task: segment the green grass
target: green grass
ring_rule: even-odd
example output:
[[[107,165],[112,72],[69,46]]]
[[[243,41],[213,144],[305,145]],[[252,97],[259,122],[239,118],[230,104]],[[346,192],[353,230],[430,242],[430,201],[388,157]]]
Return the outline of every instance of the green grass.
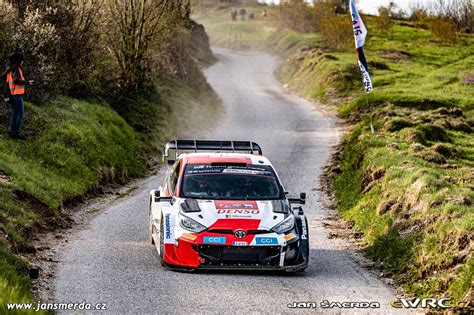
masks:
[[[105,183],[104,175],[108,176],[110,181],[123,183],[130,177],[144,176],[146,169],[146,162],[138,154],[145,146],[136,132],[106,104],[90,101],[81,101],[68,98],[61,98],[53,102],[39,106],[27,103],[26,110],[28,117],[24,127],[24,134],[28,137],[29,141],[15,141],[6,137],[7,131],[5,124],[1,124],[0,151],[0,170],[8,180],[0,185],[0,227],[1,235],[8,235],[8,242],[3,236],[0,242],[0,313],[8,302],[26,301],[30,299],[28,280],[26,276],[27,262],[16,257],[13,253],[33,250],[29,242],[31,235],[43,229],[47,226],[61,221],[61,209],[64,203],[95,189]],[[6,121],[7,113],[3,112],[2,121]]]
[[[364,234],[362,241],[366,254],[376,262],[378,267],[387,271],[410,293],[420,296],[450,296],[460,301],[472,285],[474,271],[472,254],[474,223],[472,207],[474,200],[472,170],[474,166],[474,85],[464,82],[465,75],[474,72],[474,40],[472,36],[458,35],[455,44],[439,43],[429,31],[404,25],[396,20],[390,32],[378,32],[373,18],[365,17],[369,33],[365,48],[375,90],[366,99],[352,44],[345,52],[328,51],[321,34],[302,34],[286,29],[279,29],[270,21],[265,22],[265,30],[277,29],[273,32],[264,32],[261,26],[250,32],[248,23],[240,36],[252,47],[279,54],[283,61],[276,72],[279,79],[297,94],[329,104],[342,117],[353,123],[353,128],[345,137],[341,145],[343,153],[339,162],[342,172],[333,176],[333,188],[341,215],[354,223],[354,228]],[[239,46],[223,39],[228,29],[239,30],[218,11],[201,20],[210,32],[211,41],[218,45],[234,48]],[[377,131],[373,135],[370,130],[371,121]]]
[[[90,192],[94,192],[105,184],[121,184],[132,178],[143,176],[148,172],[148,160],[157,155],[163,142],[176,135],[187,132],[198,124],[204,124],[206,119],[213,119],[219,113],[220,103],[216,95],[207,88],[194,87],[172,79],[159,79],[156,94],[147,96],[122,95],[113,106],[94,100],[87,101],[63,97],[46,104],[38,105],[26,103],[27,118],[23,129],[28,141],[15,141],[7,138],[9,111],[4,107],[0,113],[0,169],[0,314],[5,312],[6,304],[31,301],[28,267],[29,262],[17,255],[26,252],[35,252],[30,242],[31,236],[40,231],[53,229],[64,222],[63,207],[71,201],[79,201]],[[131,106],[119,114],[112,109],[120,102]]]

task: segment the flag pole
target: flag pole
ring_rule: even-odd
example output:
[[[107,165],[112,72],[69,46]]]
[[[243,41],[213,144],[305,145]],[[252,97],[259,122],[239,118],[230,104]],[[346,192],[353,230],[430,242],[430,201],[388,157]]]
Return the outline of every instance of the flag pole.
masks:
[[[371,133],[373,134],[375,133],[375,129],[373,125],[373,116],[371,112],[371,108],[369,103],[367,93],[364,93],[365,95],[367,106],[368,109],[370,113],[370,125]]]

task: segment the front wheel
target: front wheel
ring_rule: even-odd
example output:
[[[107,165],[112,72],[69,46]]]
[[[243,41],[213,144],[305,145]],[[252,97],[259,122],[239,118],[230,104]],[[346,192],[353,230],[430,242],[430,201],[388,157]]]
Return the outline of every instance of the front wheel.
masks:
[[[305,267],[301,267],[294,269],[290,270],[286,270],[287,273],[292,274],[297,274],[305,272],[308,267],[309,266],[303,266]]]
[[[150,224],[149,231],[149,235],[150,241],[152,245],[155,245],[155,241],[154,240],[153,235],[155,231],[155,230],[152,219],[151,212],[150,214],[150,218],[149,223],[150,221],[149,226]]]

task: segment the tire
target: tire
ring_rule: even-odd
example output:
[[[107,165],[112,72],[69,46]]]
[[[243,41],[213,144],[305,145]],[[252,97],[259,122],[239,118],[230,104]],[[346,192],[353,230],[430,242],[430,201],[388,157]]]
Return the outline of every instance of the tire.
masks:
[[[306,266],[298,268],[291,270],[286,270],[287,273],[292,274],[296,274],[303,273],[308,267],[309,266]]]
[[[155,242],[153,238],[154,228],[154,226],[152,222],[151,214],[150,212],[150,216],[149,223],[150,221],[149,225],[150,223],[149,231],[149,235],[150,241],[152,245],[155,245]]]

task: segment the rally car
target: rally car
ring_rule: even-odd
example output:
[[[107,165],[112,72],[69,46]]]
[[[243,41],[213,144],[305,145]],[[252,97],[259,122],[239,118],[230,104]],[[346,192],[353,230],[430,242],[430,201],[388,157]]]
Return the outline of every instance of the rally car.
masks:
[[[243,141],[174,140],[165,145],[163,155],[170,167],[163,184],[158,190],[151,190],[149,199],[150,215],[149,225],[151,242],[156,246],[163,266],[174,268],[197,269],[233,269],[284,270],[290,272],[301,272],[307,268],[309,257],[309,245],[307,221],[301,205],[305,203],[305,194],[301,193],[299,198],[288,198],[277,174],[268,159],[263,156],[261,147],[253,141]],[[170,150],[175,152],[170,156]]]

